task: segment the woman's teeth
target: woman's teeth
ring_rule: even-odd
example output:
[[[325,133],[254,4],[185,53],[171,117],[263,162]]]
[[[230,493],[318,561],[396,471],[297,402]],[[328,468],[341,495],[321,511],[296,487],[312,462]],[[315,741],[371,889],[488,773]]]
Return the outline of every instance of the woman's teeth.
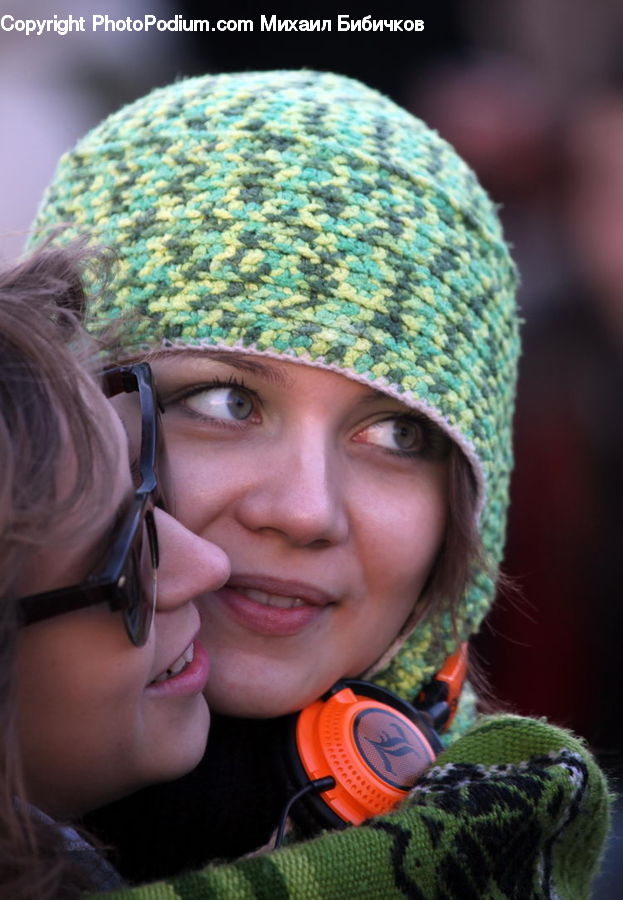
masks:
[[[194,643],[192,643],[176,661],[163,673],[154,679],[154,683],[162,682],[176,676],[181,673],[186,666],[193,662],[194,654]]]
[[[305,602],[299,598],[269,594],[259,590],[243,588],[236,588],[237,591],[252,600],[263,605],[285,609],[289,609],[304,606]]]

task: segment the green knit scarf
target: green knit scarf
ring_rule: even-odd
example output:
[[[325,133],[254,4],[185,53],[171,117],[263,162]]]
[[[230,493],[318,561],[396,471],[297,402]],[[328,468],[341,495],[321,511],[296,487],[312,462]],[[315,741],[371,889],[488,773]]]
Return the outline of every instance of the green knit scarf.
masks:
[[[483,721],[445,750],[399,810],[345,831],[326,834],[311,841],[230,864],[214,866],[165,881],[99,895],[110,900],[353,900],[381,900],[404,897],[413,900],[586,900],[605,837],[608,820],[608,794],[603,776],[581,742],[562,730],[538,721],[508,715]]]

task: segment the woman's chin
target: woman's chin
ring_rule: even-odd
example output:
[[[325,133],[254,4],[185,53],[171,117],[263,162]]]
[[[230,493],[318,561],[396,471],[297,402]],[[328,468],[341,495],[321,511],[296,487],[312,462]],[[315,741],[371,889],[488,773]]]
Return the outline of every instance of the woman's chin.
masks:
[[[221,701],[208,699],[211,710],[215,713],[235,718],[251,718],[264,719],[275,718],[299,710],[304,704],[294,706],[291,698],[256,697],[248,695],[244,697],[226,697]]]
[[[231,717],[244,718],[275,718],[298,711],[322,695],[330,686],[308,689],[310,688],[296,690],[292,684],[281,685],[276,689],[271,690],[268,685],[255,682],[250,686],[230,685],[225,690],[212,683],[205,689],[204,694],[211,712]]]
[[[203,758],[208,741],[210,724],[210,711],[201,695],[196,699],[194,716],[178,721],[175,728],[171,723],[167,729],[162,728],[158,748],[159,752],[154,755],[151,776],[147,783],[153,783],[174,780],[186,774],[196,767]]]

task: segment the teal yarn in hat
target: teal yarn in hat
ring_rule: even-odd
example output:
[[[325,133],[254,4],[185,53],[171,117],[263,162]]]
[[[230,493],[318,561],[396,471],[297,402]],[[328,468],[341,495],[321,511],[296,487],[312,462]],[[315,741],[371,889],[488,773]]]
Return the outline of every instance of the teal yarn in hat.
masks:
[[[345,77],[309,71],[282,71],[207,76],[183,80],[155,91],[107,118],[62,158],[37,218],[38,238],[51,226],[70,222],[67,238],[81,233],[115,249],[120,259],[111,284],[91,308],[92,327],[124,315],[124,353],[131,358],[157,346],[234,348],[329,368],[385,391],[431,416],[457,441],[472,465],[480,490],[480,531],[486,553],[495,566],[502,556],[511,456],[511,424],[519,343],[515,302],[516,276],[493,204],[455,151],[421,121],[375,91]],[[375,679],[410,697],[457,646],[449,612],[443,606],[385,655]],[[493,600],[494,584],[487,572],[475,572],[459,610],[460,637],[474,633]]]

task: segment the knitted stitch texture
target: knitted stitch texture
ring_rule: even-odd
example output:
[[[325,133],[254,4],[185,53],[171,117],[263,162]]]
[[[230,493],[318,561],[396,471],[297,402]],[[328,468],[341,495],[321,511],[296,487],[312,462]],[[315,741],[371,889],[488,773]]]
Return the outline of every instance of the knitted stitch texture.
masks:
[[[165,881],[98,895],[113,900],[340,900],[344,898],[412,898],[416,900],[582,900],[589,896],[591,878],[598,860],[608,822],[608,795],[603,775],[581,742],[562,730],[539,721],[501,715],[482,722],[443,752],[400,809],[387,816],[372,819],[358,828],[324,835],[308,842],[232,864],[216,866]]]
[[[518,347],[514,270],[494,207],[470,170],[436,133],[385,97],[351,79],[308,71],[224,74],[188,79],[155,91],[109,117],[63,157],[38,215],[38,229],[70,222],[67,238],[86,232],[96,241],[115,248],[120,261],[111,284],[90,311],[95,326],[124,315],[123,352],[128,359],[156,346],[235,348],[329,368],[381,389],[431,416],[458,442],[472,465],[480,491],[480,530],[486,552],[495,569],[502,554],[511,456],[511,425]],[[403,635],[376,666],[376,681],[412,698],[457,646],[447,600],[405,640]],[[459,611],[458,634],[462,640],[477,629],[492,600],[494,585],[486,571],[475,571]],[[457,720],[460,732],[469,717],[465,711]]]

